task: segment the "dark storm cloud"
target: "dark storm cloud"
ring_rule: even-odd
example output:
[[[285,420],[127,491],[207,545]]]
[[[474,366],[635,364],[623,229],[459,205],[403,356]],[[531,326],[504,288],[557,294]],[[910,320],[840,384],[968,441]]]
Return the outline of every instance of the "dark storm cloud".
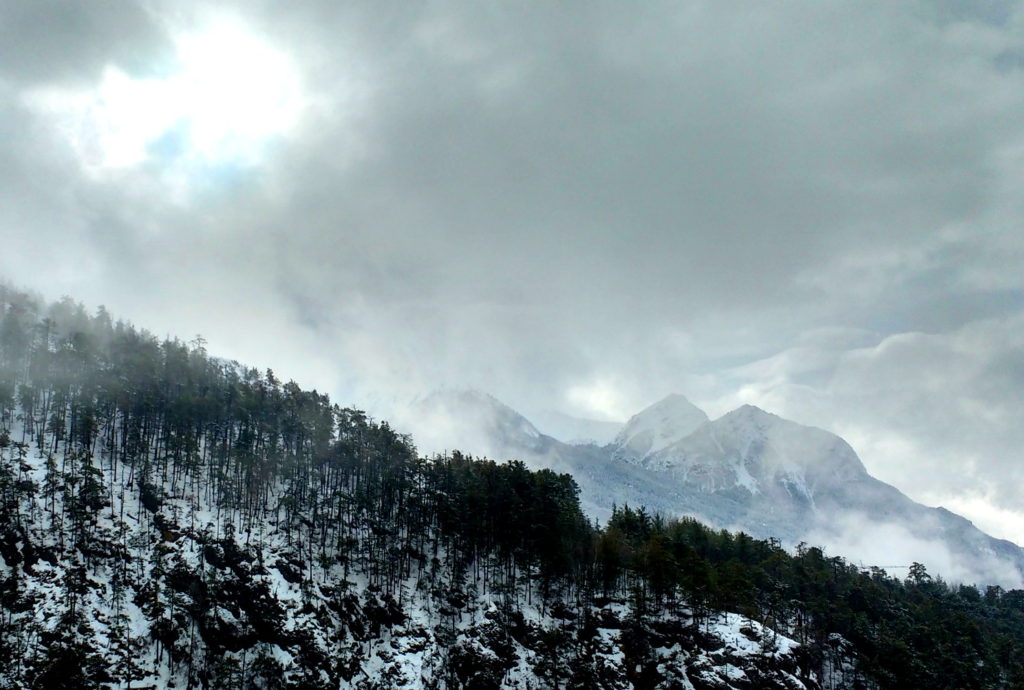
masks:
[[[202,24],[204,12],[175,4],[7,4],[0,60],[3,129],[16,135],[0,152],[5,203],[18,210],[1,227],[14,251],[0,259],[0,271],[32,287],[103,303],[160,332],[203,333],[226,352],[379,409],[443,383],[482,387],[524,409],[623,415],[675,388],[713,406],[747,400],[861,436],[884,462],[921,463],[891,448],[934,449],[949,441],[949,410],[934,408],[927,368],[905,363],[971,364],[957,385],[998,419],[1013,419],[1020,401],[989,372],[1014,368],[1022,345],[1007,336],[1022,310],[1020,190],[1024,158],[1021,75],[1004,57],[1021,51],[1018,5],[950,0],[939,3],[644,3],[483,4],[438,2],[381,7],[380,3],[238,3],[234,11],[248,27],[295,60],[309,104],[296,130],[268,144],[266,159],[219,184],[194,175],[172,190],[170,164],[158,159],[98,176],[83,172],[47,113],[30,108],[25,93],[68,82],[96,87],[109,64],[140,76],[166,69],[176,30]],[[952,464],[931,495],[989,467],[1012,477],[1013,424],[991,421],[975,461]],[[879,399],[893,400],[888,416],[929,408],[920,424],[891,424],[880,418]],[[53,270],[41,278],[32,261],[39,252],[57,253]],[[975,332],[1003,339],[986,347],[966,347]],[[608,391],[601,408],[585,404],[589,389]],[[888,440],[884,448],[867,436],[873,423]]]

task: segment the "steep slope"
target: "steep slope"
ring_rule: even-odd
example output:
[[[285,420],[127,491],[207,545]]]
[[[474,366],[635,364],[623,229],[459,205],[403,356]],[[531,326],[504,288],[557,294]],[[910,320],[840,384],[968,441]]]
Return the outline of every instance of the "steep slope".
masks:
[[[760,624],[732,613],[704,610],[698,616],[667,593],[630,600],[618,577],[647,589],[645,577],[625,570],[597,578],[592,555],[595,533],[581,513],[570,476],[454,456],[418,459],[406,438],[359,411],[332,405],[327,397],[173,341],[162,342],[121,324],[91,319],[72,307],[43,321],[18,304],[0,323],[0,659],[0,687],[89,690],[114,687],[273,688],[424,688],[659,687],[809,687],[814,673],[800,670],[799,644]],[[492,402],[498,423],[490,431],[530,444],[541,441],[534,428]],[[606,582],[600,601],[593,582]]]
[[[520,585],[497,577],[501,569],[474,567],[440,545],[448,541],[436,531],[422,534],[418,545],[434,555],[430,560],[409,541],[404,566],[373,547],[373,530],[393,536],[396,524],[371,513],[350,515],[345,550],[327,550],[311,561],[323,520],[306,511],[289,516],[280,506],[289,493],[285,485],[268,489],[278,507],[256,523],[206,497],[201,485],[164,480],[134,492],[116,461],[88,474],[99,488],[85,543],[77,541],[70,521],[66,532],[40,520],[24,519],[15,542],[7,539],[0,550],[0,613],[0,649],[10,662],[0,667],[0,687],[87,688],[142,687],[382,689],[387,688],[491,688],[498,690],[557,687],[562,683],[626,690],[637,687],[762,688],[797,690],[815,687],[800,646],[790,638],[736,613],[713,613],[696,627],[691,611],[678,607],[658,613],[656,631],[638,627],[635,610],[625,599],[586,603],[553,593],[546,598],[531,590],[529,570]],[[0,426],[5,440],[0,465],[6,469],[14,456],[31,482],[45,484],[47,452],[9,438],[26,436]],[[44,494],[18,506],[22,515],[75,512],[73,495],[63,490],[52,505]],[[68,479],[77,472],[72,463],[65,466]],[[590,621],[581,631],[577,620]]]
[[[1011,687],[1024,681],[1016,660],[1024,655],[1023,593],[948,588],[917,568],[905,583],[859,568],[812,547],[788,555],[778,544],[708,528],[693,520],[663,520],[642,509],[616,509],[605,529],[594,528],[582,514],[571,476],[453,454],[418,458],[407,436],[355,409],[333,406],[327,396],[240,365],[210,358],[201,347],[156,338],[64,301],[43,312],[21,301],[5,304],[0,292],[0,621],[0,687],[93,690],[121,688],[490,689],[592,688],[649,690],[751,688],[933,687],[940,677],[951,687]],[[557,454],[571,451],[484,396],[462,396],[462,402],[490,404],[505,441]],[[605,457],[626,478],[650,471]],[[577,455],[578,466],[600,457]]]
[[[672,474],[707,491],[741,486],[753,494],[770,491],[773,484],[782,484],[794,499],[812,501],[816,489],[866,477],[866,470],[850,446],[839,437],[819,429],[800,425],[746,404],[712,422],[699,426],[676,441],[648,454],[642,461],[645,467]],[[678,425],[685,429],[689,420],[685,419]]]
[[[869,479],[866,471],[854,452],[843,440],[822,430],[798,425],[752,406],[744,406],[702,426],[675,442],[640,460],[644,468],[672,478],[673,483],[687,487],[693,493],[728,500],[731,512],[712,510],[715,522],[766,537],[771,536],[792,543],[799,539],[818,513],[816,499],[820,493],[834,493],[849,482]],[[708,500],[699,503],[706,507]]]

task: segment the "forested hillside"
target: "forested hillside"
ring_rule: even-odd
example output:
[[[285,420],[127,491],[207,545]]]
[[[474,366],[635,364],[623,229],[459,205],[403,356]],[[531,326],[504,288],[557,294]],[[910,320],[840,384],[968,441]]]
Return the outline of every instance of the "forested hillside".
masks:
[[[98,311],[93,316],[69,299],[49,306],[7,288],[0,296],[0,654],[0,688],[421,688],[973,688],[1024,687],[1024,592],[943,583],[916,563],[905,582],[807,546],[790,555],[776,544],[622,506],[603,527],[589,524],[578,506],[576,483],[567,475],[463,456],[418,457],[412,440],[390,427],[276,376],[207,355],[202,341],[160,340]]]

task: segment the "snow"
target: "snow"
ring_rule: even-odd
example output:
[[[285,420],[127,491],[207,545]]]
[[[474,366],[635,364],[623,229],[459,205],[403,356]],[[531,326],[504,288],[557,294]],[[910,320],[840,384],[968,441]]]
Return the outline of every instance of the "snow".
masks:
[[[790,548],[803,541],[827,547],[831,553],[878,563],[874,550],[857,547],[866,526],[873,533],[892,534],[892,526],[907,532],[907,539],[887,540],[892,545],[885,562],[927,562],[930,570],[968,582],[997,582],[1009,587],[1018,587],[1024,567],[1024,550],[1004,546],[981,531],[915,503],[895,489],[872,478],[852,448],[843,439],[827,431],[789,421],[747,404],[712,421],[682,396],[672,395],[634,416],[610,446],[574,446],[543,435],[519,414],[488,395],[474,392],[444,397],[451,403],[443,416],[426,414],[420,419],[455,447],[498,459],[520,459],[533,469],[549,469],[572,474],[580,486],[580,503],[587,516],[603,524],[615,505],[641,506],[667,516],[692,516],[716,528],[743,531],[757,538],[774,538]],[[854,529],[835,530],[836,525],[852,525]]]
[[[708,421],[707,415],[683,396],[678,394],[673,394],[650,406],[631,418],[616,438],[614,444],[623,458],[636,462],[661,451],[688,436],[699,427]]]
[[[195,538],[205,532],[205,539],[223,539],[232,533],[237,544],[261,537],[265,569],[251,575],[254,581],[264,583],[286,612],[285,629],[312,631],[320,648],[347,650],[359,659],[360,671],[340,688],[359,688],[371,681],[383,686],[416,688],[443,682],[443,662],[455,647],[469,650],[480,664],[504,664],[487,642],[502,612],[501,595],[485,589],[481,580],[470,578],[463,586],[470,596],[466,606],[453,616],[446,615],[420,572],[413,574],[402,584],[404,623],[384,628],[374,639],[358,642],[347,637],[339,646],[325,637],[304,605],[319,589],[312,583],[305,587],[289,582],[273,564],[287,552],[287,545],[272,526],[246,524],[202,501],[202,488],[196,496],[166,484],[158,487],[165,497],[160,512],[180,525],[183,533],[173,541],[163,541],[159,532],[145,533],[153,517],[139,502],[138,493],[125,486],[125,474],[114,475],[105,462],[98,465],[111,490],[112,505],[99,513],[95,529],[98,537],[125,544],[132,556],[125,595],[114,601],[114,573],[102,561],[90,568],[88,578],[93,584],[80,603],[93,630],[97,648],[111,659],[125,656],[127,643],[139,668],[132,681],[132,686],[185,687],[184,665],[170,663],[169,653],[152,639],[153,618],[133,595],[135,585],[159,580],[152,574],[155,567],[166,568],[178,560],[193,568],[202,567],[202,548]],[[760,635],[767,633],[736,614],[725,614],[708,629],[726,644],[726,661],[716,665],[705,650],[686,651],[678,641],[656,651],[660,669],[680,687],[693,688],[692,671],[724,688],[747,677],[745,669],[762,650],[739,633],[741,625],[753,625]],[[622,678],[624,684],[611,686],[625,690],[626,653],[622,645],[622,629],[631,616],[629,604],[615,600],[591,612],[597,618],[616,621],[614,625],[595,629],[594,662]],[[55,567],[41,560],[24,580],[27,591],[39,597],[34,616],[40,625],[51,628],[63,607],[64,577],[69,561],[61,561]],[[510,639],[511,659],[500,685],[503,690],[520,690],[543,687],[536,670],[541,660],[537,650]],[[520,590],[520,612],[527,627],[536,632],[557,630],[566,624],[535,598],[531,604]],[[259,648],[281,665],[286,678],[298,661],[293,650],[262,642]],[[349,589],[363,601],[375,598],[365,574],[355,571],[348,574]],[[659,612],[659,620],[689,622],[689,611],[682,607]],[[217,617],[223,622],[246,625],[228,606],[214,604]],[[28,461],[39,480],[44,456],[33,451]],[[31,536],[45,546],[54,546],[55,534],[34,532]],[[782,637],[776,656],[788,654],[796,645]],[[322,576],[341,581],[337,566]],[[126,633],[115,632],[115,620],[124,620]],[[3,563],[0,572],[5,577],[12,568]],[[455,636],[451,639],[439,637],[446,630]],[[232,577],[227,569],[214,577]]]
[[[716,617],[714,621],[708,627],[708,631],[716,636],[725,644],[727,649],[747,656],[761,653],[767,641],[773,637],[774,633],[757,622],[734,613],[725,613]],[[785,640],[792,647],[797,646],[792,641],[780,636],[779,639]],[[780,651],[775,651],[772,655],[778,655]]]
[[[670,473],[680,481],[695,484],[707,492],[740,488],[753,495],[767,491],[770,485],[782,485],[793,500],[806,504],[814,504],[814,487],[866,476],[863,466],[852,450],[838,437],[822,430],[793,423],[749,405],[745,405],[715,420],[702,425],[689,435],[662,449],[647,456],[643,464],[650,469]]]
[[[214,567],[203,563],[203,545],[214,539],[234,539],[236,544],[260,543],[263,568],[251,575],[252,581],[266,587],[285,614],[285,631],[310,631],[318,648],[332,654],[352,654],[362,669],[345,687],[357,688],[370,678],[384,686],[422,687],[436,682],[454,648],[464,649],[483,664],[499,664],[498,646],[491,643],[503,612],[502,597],[473,576],[474,566],[464,573],[441,572],[437,586],[418,570],[401,585],[403,623],[385,626],[371,639],[356,638],[335,620],[329,627],[319,623],[327,596],[316,582],[342,582],[342,566],[315,567],[312,582],[290,583],[274,564],[288,556],[290,547],[274,519],[249,523],[206,502],[203,487],[164,484],[158,487],[164,498],[160,512],[182,531],[172,542],[152,528],[153,520],[122,471],[115,475],[101,456],[96,464],[110,490],[111,506],[97,514],[96,537],[124,547],[130,556],[123,596],[114,597],[115,573],[102,559],[88,568],[89,588],[80,601],[99,648],[112,659],[125,655],[125,646],[137,645],[140,670],[133,683],[184,687],[182,667],[172,664],[152,635],[155,616],[147,599],[134,596],[142,584],[161,581],[153,570],[179,564],[206,577],[232,578],[229,568],[214,574]],[[768,472],[781,471],[794,492],[811,491],[806,476],[812,469],[799,453],[834,451],[841,465],[843,448],[824,432],[796,425],[753,408],[743,408],[714,422],[702,421],[690,434],[656,453],[680,452],[684,461],[675,466],[687,473],[716,462],[732,475],[704,475],[712,482],[730,481],[752,493],[763,489]],[[779,674],[797,689],[803,685],[792,673],[797,642],[735,613],[722,613],[699,626],[721,643],[722,649],[703,649],[683,631],[667,636],[654,652],[659,670],[673,687],[715,686],[730,687],[748,686],[757,662],[767,657],[778,661]],[[507,640],[507,656],[500,659],[506,671],[500,687],[508,690],[541,687],[537,670],[543,651],[528,638],[570,629],[535,597],[529,605],[521,583],[515,595],[528,634],[524,640]],[[56,567],[40,560],[32,574],[21,573],[27,593],[37,597],[36,610],[30,613],[42,629],[51,629],[63,608],[67,570],[80,556],[65,551]],[[622,629],[631,618],[630,606],[623,600],[590,611],[601,623],[591,640],[598,663],[625,675],[628,655],[622,641]],[[652,430],[661,413],[688,413],[694,421],[703,414],[678,395],[661,403],[660,411],[644,420],[633,417],[634,429]],[[356,595],[359,607],[382,601],[358,567],[344,576],[350,584],[340,590]],[[676,631],[692,630],[691,613],[682,607],[657,611],[652,618]],[[287,672],[296,667],[298,650],[260,642],[260,651],[277,660]],[[27,474],[42,484],[46,479],[45,454],[30,447]],[[466,595],[466,605],[446,615],[443,593],[457,584]],[[60,533],[47,530],[39,519],[30,538],[39,545],[55,547]],[[220,621],[245,626],[245,617],[220,604],[216,610]],[[842,677],[849,667],[839,641],[831,675]],[[49,513],[40,492],[22,512]],[[0,579],[18,570],[0,561]],[[172,591],[154,592],[166,602],[176,596]],[[521,417],[502,414],[501,418],[519,426]],[[280,488],[271,491],[271,504],[281,497]],[[657,437],[663,442],[672,436],[667,432]]]
[[[732,464],[733,469],[736,475],[736,481],[737,485],[742,487],[752,494],[761,492],[758,481],[748,471],[745,458],[737,457]]]

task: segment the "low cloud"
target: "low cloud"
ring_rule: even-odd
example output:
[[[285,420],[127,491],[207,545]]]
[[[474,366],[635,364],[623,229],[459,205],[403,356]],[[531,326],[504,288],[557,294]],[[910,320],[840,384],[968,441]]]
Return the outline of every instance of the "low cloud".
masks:
[[[914,527],[901,523],[878,521],[870,516],[849,514],[833,516],[828,527],[811,532],[805,540],[809,545],[829,543],[828,554],[844,557],[847,561],[863,567],[883,567],[893,577],[903,578],[907,576],[909,566],[914,562],[922,563],[933,577],[940,576],[949,583],[976,584],[983,587],[990,584],[998,584],[1006,588],[1020,588],[1024,582],[1020,572],[1012,563],[992,554],[983,554],[973,559],[966,559],[963,554],[953,553],[948,546],[940,541],[924,538],[914,533]]]

